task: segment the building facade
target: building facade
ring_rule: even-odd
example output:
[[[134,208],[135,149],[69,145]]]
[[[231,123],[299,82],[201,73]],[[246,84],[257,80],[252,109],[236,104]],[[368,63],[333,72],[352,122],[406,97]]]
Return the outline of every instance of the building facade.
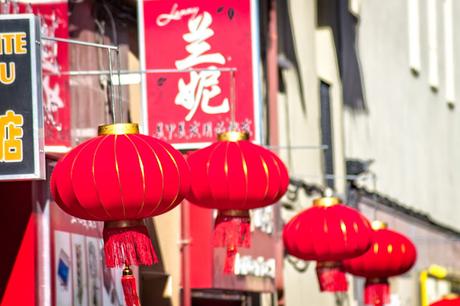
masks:
[[[253,248],[241,251],[238,272],[233,275],[222,275],[223,252],[212,248],[210,243],[214,212],[185,203],[165,214],[146,221],[160,260],[159,264],[136,271],[143,305],[185,306],[226,305],[250,306],[301,305],[362,305],[363,280],[348,276],[349,290],[343,294],[320,293],[313,263],[300,260],[284,253],[281,236],[282,227],[292,216],[306,208],[329,187],[336,195],[371,219],[380,219],[409,236],[417,245],[419,261],[410,272],[392,280],[392,306],[426,305],[448,292],[460,293],[456,255],[460,249],[460,228],[455,220],[460,211],[455,204],[460,176],[455,169],[460,160],[457,136],[460,132],[457,96],[460,89],[460,61],[455,59],[460,43],[456,33],[460,4],[452,0],[289,0],[255,0],[247,2],[256,8],[251,26],[257,29],[253,38],[259,48],[255,67],[260,76],[260,103],[257,118],[261,128],[260,142],[278,154],[289,168],[291,182],[286,196],[273,207],[253,213],[253,235],[256,241]],[[0,182],[0,198],[6,200],[0,211],[5,220],[0,226],[3,232],[15,232],[6,239],[5,263],[0,270],[0,304],[5,305],[122,305],[121,288],[115,284],[121,273],[102,269],[100,224],[80,222],[58,210],[49,193],[49,176],[57,159],[71,147],[97,134],[97,125],[108,122],[115,111],[111,95],[122,83],[120,121],[140,122],[149,117],[144,103],[155,90],[145,88],[147,75],[155,75],[155,86],[162,87],[174,72],[159,71],[166,66],[146,66],[144,59],[149,50],[145,44],[145,15],[141,8],[145,1],[34,1],[31,7],[21,4],[21,10],[42,14],[46,35],[120,46],[121,77],[110,75],[106,51],[74,45],[48,45],[45,77],[48,81],[48,129],[54,133],[47,149],[48,179],[41,182]],[[189,18],[190,12],[172,5],[169,22]],[[237,17],[231,7],[221,6],[212,13],[216,16],[224,12],[229,23]],[[60,84],[60,104],[50,98],[57,88]],[[52,112],[57,104],[63,113]]]

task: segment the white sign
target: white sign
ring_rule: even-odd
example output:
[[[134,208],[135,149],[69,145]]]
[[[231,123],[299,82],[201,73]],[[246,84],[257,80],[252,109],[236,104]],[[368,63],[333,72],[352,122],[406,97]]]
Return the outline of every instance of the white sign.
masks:
[[[252,258],[251,256],[247,255],[242,256],[237,252],[235,259],[234,274],[240,276],[252,276],[264,278],[269,278],[274,279],[276,270],[276,262],[274,258],[265,259],[260,256],[256,258]]]

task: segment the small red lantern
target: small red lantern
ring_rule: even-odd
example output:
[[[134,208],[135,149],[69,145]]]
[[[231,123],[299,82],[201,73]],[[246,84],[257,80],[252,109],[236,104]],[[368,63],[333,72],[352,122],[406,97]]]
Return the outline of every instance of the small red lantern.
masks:
[[[287,253],[304,260],[317,260],[316,270],[321,291],[338,292],[347,291],[347,283],[341,262],[342,260],[360,255],[367,251],[371,244],[371,237],[372,231],[368,220],[356,210],[341,204],[339,199],[334,197],[324,197],[314,200],[313,206],[301,212],[291,219],[284,227],[283,236],[284,243]]]
[[[286,192],[289,181],[287,170],[282,161],[270,151],[248,141],[249,133],[232,131],[220,134],[217,142],[207,147],[190,154],[187,159],[190,166],[192,177],[191,191],[187,199],[191,202],[203,207],[218,209],[218,215],[215,222],[214,241],[214,246],[227,248],[227,258],[225,264],[224,272],[229,273],[233,271],[234,260],[238,247],[250,247],[250,221],[249,210],[266,206],[277,202]]]
[[[429,305],[432,306],[460,306],[460,297],[459,297],[456,295],[447,295],[442,299],[438,301],[431,304]]]
[[[190,175],[188,166],[181,153],[165,142],[151,137],[139,134],[137,124],[113,124],[99,127],[99,136],[78,145],[58,162],[53,172],[51,180],[51,191],[56,202],[65,212],[83,219],[104,221],[104,240],[105,262],[108,267],[126,266],[123,272],[125,284],[131,283],[135,290],[134,279],[128,265],[150,265],[157,261],[147,229],[141,219],[165,213],[179,204],[190,187]],[[128,304],[129,294],[125,294]]]
[[[365,291],[364,296],[365,304],[380,306],[390,303],[390,290],[388,280],[389,277],[396,276],[405,273],[415,264],[416,258],[416,249],[413,243],[407,238],[401,234],[386,228],[386,224],[379,221],[375,221],[371,224],[374,231],[372,237],[373,243],[369,250],[361,256],[344,261],[344,266],[346,271],[354,275],[366,278]]]

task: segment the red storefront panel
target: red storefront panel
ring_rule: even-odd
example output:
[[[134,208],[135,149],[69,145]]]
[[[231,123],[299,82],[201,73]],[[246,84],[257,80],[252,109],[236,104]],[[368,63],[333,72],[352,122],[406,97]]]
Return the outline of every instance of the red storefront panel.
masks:
[[[257,23],[255,1],[245,0],[236,1],[226,0],[211,1],[203,0],[190,0],[166,1],[144,0],[143,5],[143,20],[140,24],[141,33],[145,30],[145,69],[175,69],[179,70],[212,69],[205,71],[193,71],[176,73],[170,72],[162,72],[148,73],[146,77],[146,105],[144,105],[144,124],[148,129],[149,134],[165,140],[181,148],[195,148],[215,140],[218,133],[229,129],[248,130],[255,141],[259,140],[260,95],[257,36]],[[232,91],[235,95],[235,121],[231,119]],[[233,80],[230,71],[218,71],[227,68],[236,68]]]
[[[190,205],[189,211],[190,225],[190,260],[191,264],[190,275],[190,284],[193,289],[221,289],[260,292],[274,292],[282,282],[281,274],[283,254],[280,248],[281,238],[281,231],[279,211],[279,206],[274,206],[252,211],[252,227],[251,236],[252,244],[250,248],[239,248],[237,258],[235,262],[235,270],[233,274],[224,274],[224,265],[226,253],[224,248],[214,248],[212,242],[214,211],[185,202],[181,205]]]
[[[37,227],[37,216],[33,209],[33,198],[32,186],[36,183],[28,182],[2,182],[0,185],[0,197],[2,200],[0,207],[0,215],[3,217],[0,223],[0,230],[2,233],[2,242],[0,274],[0,305],[5,306],[30,305],[31,306],[36,305],[36,290],[37,286],[36,271]]]
[[[69,71],[69,45],[66,43],[60,43],[44,39],[42,41],[42,84],[43,94],[45,137],[46,151],[61,151],[71,146],[70,103],[69,76],[60,73]],[[31,8],[33,13],[41,17],[41,26],[42,36],[64,38],[69,38],[68,25],[68,6],[67,1],[60,0],[50,1],[42,1],[29,7],[25,5],[21,6],[21,12],[29,12]]]

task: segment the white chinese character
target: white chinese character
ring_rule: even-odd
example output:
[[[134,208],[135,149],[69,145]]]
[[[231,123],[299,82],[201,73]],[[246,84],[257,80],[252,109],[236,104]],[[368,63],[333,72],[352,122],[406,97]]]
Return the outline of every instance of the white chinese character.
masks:
[[[178,135],[177,133],[178,138],[184,138],[186,135],[186,130],[185,123],[186,122],[182,121],[178,123]]]
[[[219,81],[218,80],[221,73],[218,71],[202,71],[198,73],[193,70],[190,74],[190,81],[187,85],[182,78],[181,80],[180,78],[178,86],[179,91],[175,100],[175,104],[183,106],[190,111],[185,118],[186,121],[190,121],[193,117],[200,105],[203,112],[209,114],[217,114],[229,112],[229,102],[226,97],[221,104],[216,106],[211,106],[210,103],[211,99],[221,94],[221,90],[218,85]]]
[[[156,128],[156,132],[155,137],[156,137],[160,139],[161,139],[165,138],[164,129],[164,124],[162,122],[158,122],[160,123],[157,123]]]
[[[221,121],[217,123],[215,129],[215,133],[218,134],[222,133],[226,131],[225,124],[223,121]]]
[[[43,91],[45,103],[44,106],[44,113],[46,122],[50,123],[57,131],[62,131],[62,123],[60,123],[56,115],[58,114],[59,109],[64,108],[64,103],[60,96],[60,88],[58,84],[56,84],[53,86],[50,85],[50,76],[45,76],[43,79]]]
[[[233,131],[238,131],[239,129],[239,123],[237,122],[229,122],[228,129],[228,130]]]
[[[252,122],[249,118],[245,118],[241,124],[241,130],[245,131],[250,132],[251,128]]]
[[[190,55],[185,59],[176,61],[176,65],[177,69],[182,70],[187,69],[200,64],[212,63],[219,64],[225,64],[225,59],[221,53],[212,53],[204,54],[212,48],[205,40],[213,36],[214,35],[214,31],[208,27],[212,24],[212,16],[207,12],[202,13],[204,14],[199,15],[194,18],[190,18],[188,23],[189,33],[183,35],[184,40],[189,43],[186,48]]]
[[[173,134],[176,129],[176,124],[172,123],[168,124],[165,124],[166,132],[167,130],[167,135],[169,140],[173,138]]]
[[[61,97],[60,92],[60,87],[58,83],[51,85],[50,76],[46,74],[43,79],[44,113],[45,121],[53,127],[58,132],[62,131],[62,125],[57,117],[60,109],[64,108],[64,102]],[[42,40],[42,67],[43,71],[54,74],[61,73],[61,68],[58,62],[58,44],[56,41],[48,40]],[[57,18],[54,12],[48,16],[41,16],[42,21],[42,25],[41,29],[42,35],[50,37],[55,37],[55,33],[59,25],[59,21]]]
[[[194,71],[190,72],[190,78],[188,84],[181,78],[178,84],[178,93],[175,100],[175,105],[180,105],[189,110],[185,118],[186,122],[192,119],[200,105],[203,112],[207,114],[219,114],[229,112],[229,102],[227,98],[224,98],[220,105],[210,105],[211,100],[221,94],[221,90],[219,86],[219,78],[221,74],[214,65],[208,67],[212,70],[198,72]],[[209,27],[212,22],[212,16],[207,12],[204,13],[195,17],[190,19],[188,24],[189,32],[183,36],[184,40],[189,43],[186,48],[190,55],[184,59],[176,61],[176,67],[180,70],[188,69],[201,64],[225,64],[225,59],[221,53],[206,53],[212,48],[205,40],[213,36],[214,32]]]
[[[212,122],[207,122],[202,125],[202,133],[203,137],[213,137]]]
[[[200,123],[196,121],[194,121],[191,125],[190,123],[189,130],[190,136],[191,138],[196,137],[200,137],[199,130]]]

